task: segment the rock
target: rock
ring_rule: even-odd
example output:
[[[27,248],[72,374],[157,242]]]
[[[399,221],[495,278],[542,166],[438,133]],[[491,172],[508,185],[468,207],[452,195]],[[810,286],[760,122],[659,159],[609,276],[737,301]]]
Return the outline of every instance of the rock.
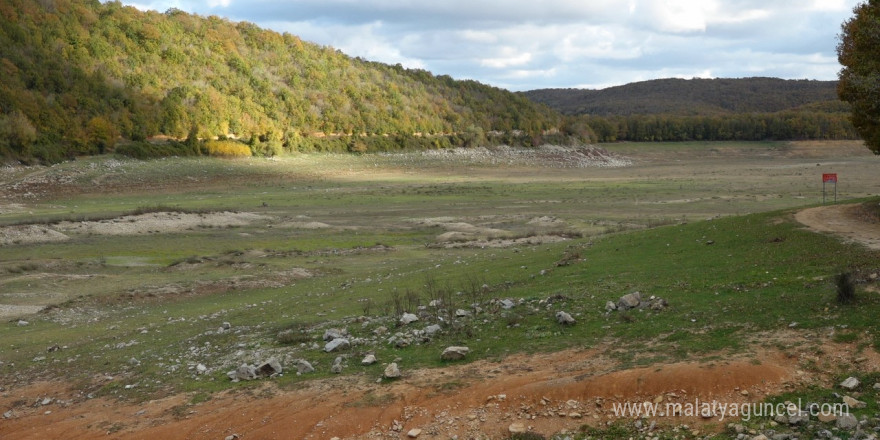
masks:
[[[421,429],[413,428],[415,429],[411,429],[407,434],[408,437],[411,438],[417,438],[422,432],[422,430]]]
[[[419,320],[418,316],[414,314],[410,313],[405,313],[401,316],[400,320],[400,324],[407,325],[413,322],[415,322]]]
[[[377,336],[382,336],[388,333],[388,331],[387,327],[381,326],[380,326],[373,330],[373,334]]]
[[[809,423],[809,414],[805,412],[800,412],[802,413],[788,416],[788,423],[791,425],[803,425]]]
[[[340,338],[338,339],[334,339],[327,343],[324,348],[324,351],[329,353],[347,349],[350,347],[350,343],[348,339]]]
[[[505,299],[500,301],[500,306],[501,304],[502,309],[510,309],[514,307],[515,307],[516,303],[513,301],[509,299]]]
[[[517,434],[526,433],[528,430],[525,424],[521,422],[515,422],[511,424],[510,424],[508,428],[509,433],[513,434]]]
[[[860,382],[857,378],[853,377],[850,377],[840,383],[840,386],[848,390],[853,390],[859,387],[860,383]]]
[[[343,367],[342,365],[343,359],[341,356],[337,356],[339,357],[336,357],[332,366],[331,367],[331,373],[336,374],[340,374],[342,371]]]
[[[9,419],[14,417],[14,414],[12,410],[6,411],[8,412],[3,413],[3,418],[5,419]]]
[[[633,308],[638,307],[641,302],[641,295],[638,291],[623,296],[618,300],[617,305],[617,309],[625,310]]]
[[[617,309],[617,305],[612,301],[607,301],[605,307],[606,312],[608,312],[613,311]]]
[[[199,363],[196,367],[196,372],[199,374],[205,374],[207,371],[207,367],[203,364]]]
[[[234,383],[241,380],[252,380],[257,378],[256,368],[253,365],[243,364],[235,370],[228,372],[227,375]]]
[[[343,339],[347,335],[347,331],[339,329],[332,328],[326,330],[323,335],[322,339],[326,342],[332,341],[336,339]]]
[[[271,377],[278,374],[280,374],[284,371],[281,364],[274,356],[267,361],[258,366],[256,369],[257,374],[264,377]]]
[[[20,326],[25,326],[29,325],[29,322],[25,320],[19,320],[18,322],[17,320],[17,325]]]
[[[368,354],[362,359],[361,364],[365,366],[371,365],[376,363],[377,359],[375,355],[373,354]]]
[[[880,390],[880,382],[873,384],[873,389],[876,390]]]
[[[441,331],[442,329],[439,325],[435,324],[434,325],[430,325],[428,326],[424,329],[424,333],[428,336],[432,336]]]
[[[296,363],[297,367],[297,374],[303,374],[310,373],[315,371],[314,367],[307,361],[303,359],[299,359]]]
[[[836,421],[837,428],[846,430],[850,430],[855,429],[858,425],[858,420],[854,416],[850,415],[839,415]]]
[[[652,310],[659,311],[664,309],[668,307],[668,303],[665,299],[661,298],[656,298],[650,302],[649,308]]]
[[[569,313],[562,311],[558,311],[555,316],[558,323],[565,325],[575,325],[576,321]]]
[[[458,318],[465,317],[471,315],[471,312],[463,309],[457,309],[455,312],[455,317],[460,317]]]
[[[241,437],[237,434],[233,434],[228,436],[223,440],[236,440],[240,438]]]
[[[224,330],[228,330],[231,328],[231,324],[228,322],[224,322],[221,324],[221,328]]]
[[[751,440],[770,440],[765,435],[761,434],[758,435],[753,437],[752,436]]]
[[[451,361],[464,359],[469,352],[469,348],[462,346],[452,346],[445,348],[441,355],[441,359],[447,361]]]
[[[393,379],[401,377],[401,372],[396,362],[391,362],[385,369],[383,373],[383,377],[387,379]]]
[[[867,406],[866,403],[858,400],[849,396],[844,396],[843,401],[849,408],[853,408],[858,409],[864,408]]]
[[[824,412],[820,412],[817,416],[817,418],[820,422],[827,423],[835,422],[837,420],[837,416],[832,412],[828,413]]]

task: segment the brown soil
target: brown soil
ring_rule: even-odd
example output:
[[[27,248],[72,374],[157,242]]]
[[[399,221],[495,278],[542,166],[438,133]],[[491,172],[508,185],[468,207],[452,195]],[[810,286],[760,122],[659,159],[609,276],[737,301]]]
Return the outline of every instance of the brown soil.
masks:
[[[208,402],[190,404],[193,395],[182,394],[142,403],[119,402],[106,398],[88,399],[61,383],[39,383],[2,393],[0,408],[11,409],[11,417],[0,422],[0,439],[89,439],[99,437],[118,439],[154,439],[158,438],[221,439],[236,433],[244,439],[349,439],[404,438],[411,428],[423,429],[420,438],[481,437],[502,438],[512,423],[521,422],[535,432],[547,435],[566,430],[573,431],[585,424],[594,426],[619,419],[612,410],[612,403],[655,401],[690,403],[696,399],[741,404],[807,384],[820,383],[828,384],[830,369],[807,373],[799,369],[816,359],[815,343],[823,346],[822,361],[844,366],[857,362],[859,371],[880,370],[880,355],[873,352],[856,355],[856,347],[823,342],[792,334],[761,337],[765,340],[785,340],[793,345],[784,352],[773,350],[723,361],[686,362],[620,370],[617,364],[601,354],[615,347],[611,343],[589,350],[572,350],[547,354],[519,354],[497,361],[483,360],[468,364],[406,372],[401,380],[380,384],[362,374],[310,381],[282,389],[269,381],[254,388],[217,393]],[[683,417],[657,418],[662,427],[686,423],[698,429],[716,429],[731,420],[701,419]],[[46,397],[55,399],[47,405],[40,405]]]
[[[861,204],[844,204],[842,205],[829,205],[802,210],[795,215],[796,220],[815,232],[830,233],[840,236],[849,241],[863,244],[871,249],[880,250],[880,223],[869,221],[865,218],[865,213]]]

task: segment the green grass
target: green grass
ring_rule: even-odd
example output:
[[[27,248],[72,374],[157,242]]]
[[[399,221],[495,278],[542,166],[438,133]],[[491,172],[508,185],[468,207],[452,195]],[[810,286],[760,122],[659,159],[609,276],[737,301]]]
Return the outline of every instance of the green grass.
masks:
[[[445,345],[468,345],[471,359],[501,359],[509,353],[550,351],[624,340],[628,349],[610,352],[625,367],[752,350],[756,334],[790,329],[809,331],[845,325],[838,342],[855,342],[865,334],[876,335],[877,296],[858,292],[854,304],[837,304],[832,276],[843,271],[866,274],[876,270],[877,253],[802,229],[791,218],[791,208],[803,205],[778,178],[760,192],[786,195],[751,199],[751,183],[736,183],[736,170],[715,181],[677,174],[653,179],[646,170],[517,170],[494,167],[453,170],[429,163],[417,173],[391,168],[394,158],[369,156],[289,156],[278,161],[189,159],[121,162],[127,176],[108,174],[102,179],[109,186],[143,181],[145,189],[126,187],[120,194],[85,191],[107,163],[99,159],[59,165],[84,172],[73,185],[85,194],[30,202],[26,209],[0,213],[0,225],[46,222],[71,216],[106,218],[142,207],[166,206],[181,211],[202,212],[226,209],[258,213],[269,218],[245,226],[195,229],[176,233],[121,236],[72,234],[67,242],[0,247],[0,292],[0,304],[57,304],[50,312],[28,317],[29,326],[0,322],[0,386],[16,377],[58,378],[99,394],[141,399],[182,391],[194,392],[197,401],[230,387],[249,388],[254,383],[231,384],[224,373],[242,362],[257,362],[270,355],[309,359],[318,371],[308,375],[287,374],[275,380],[285,388],[311,378],[330,377],[329,367],[336,356],[313,348],[327,327],[345,327],[354,337],[369,339],[380,325],[389,331],[378,343],[357,345],[348,351],[345,372],[380,378],[384,362],[400,357],[402,369],[446,366],[438,357]],[[443,217],[524,237],[543,230],[528,221],[546,214],[558,218],[581,237],[557,243],[496,248],[447,249],[435,245],[444,228],[420,223],[419,219]],[[394,347],[386,338],[408,329],[397,326],[397,307],[410,311],[442,298],[448,307],[443,332],[428,343]],[[668,309],[605,313],[605,302],[634,291],[668,300]],[[483,312],[449,326],[450,312],[478,302]],[[560,309],[573,314],[578,323],[564,328],[553,319]],[[491,300],[522,297],[523,304],[506,311]],[[376,352],[380,364],[362,368],[359,358],[368,351]],[[329,229],[301,229],[290,222],[327,222]],[[303,279],[278,275],[297,267],[314,275]],[[210,367],[208,375],[195,374],[198,362]],[[774,149],[750,144],[723,149]],[[419,329],[438,320],[435,315],[413,326]],[[299,332],[288,338],[278,338],[281,331],[292,328]],[[230,332],[216,332],[224,321],[233,324]],[[683,155],[699,147],[687,144],[677,151]],[[867,344],[880,345],[878,336],[868,336]],[[456,387],[440,384],[437,393]],[[193,181],[190,188],[173,182]]]

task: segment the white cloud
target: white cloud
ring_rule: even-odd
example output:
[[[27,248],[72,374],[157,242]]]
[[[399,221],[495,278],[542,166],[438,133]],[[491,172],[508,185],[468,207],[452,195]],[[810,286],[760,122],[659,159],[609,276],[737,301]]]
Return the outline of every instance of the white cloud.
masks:
[[[448,0],[431,2],[412,0],[137,0],[136,7],[164,11],[171,7],[202,14],[221,14],[233,20],[247,20],[278,31],[286,31],[309,41],[338,48],[349,55],[387,63],[423,69],[518,90],[547,87],[604,86],[663,77],[707,77],[775,76],[789,78],[835,79],[839,67],[834,50],[840,25],[860,0],[557,0],[551,3],[528,0]]]
[[[528,63],[532,60],[532,56],[529,52],[519,53],[515,48],[509,47],[502,48],[503,57],[487,58],[480,60],[480,64],[484,66],[499,69],[517,66],[521,66]]]

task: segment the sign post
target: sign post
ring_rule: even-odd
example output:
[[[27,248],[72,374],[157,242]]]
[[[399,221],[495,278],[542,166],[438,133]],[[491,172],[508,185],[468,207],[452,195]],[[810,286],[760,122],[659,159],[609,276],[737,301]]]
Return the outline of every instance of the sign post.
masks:
[[[834,202],[837,203],[837,184],[838,178],[836,173],[822,173],[823,191],[823,205],[826,201],[826,183],[834,183]]]

